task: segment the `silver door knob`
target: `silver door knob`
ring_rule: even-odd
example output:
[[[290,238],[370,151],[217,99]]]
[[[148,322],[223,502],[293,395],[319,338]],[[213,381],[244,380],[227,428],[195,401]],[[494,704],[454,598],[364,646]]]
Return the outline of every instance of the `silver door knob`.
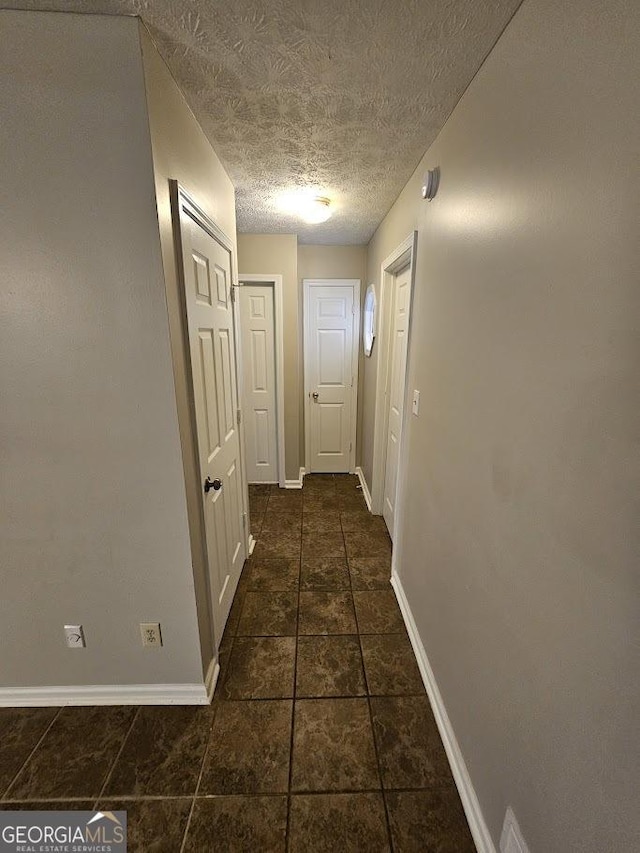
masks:
[[[313,398],[316,403],[319,398],[319,393],[317,392],[313,392],[312,395]]]
[[[222,488],[222,484],[221,480],[216,478],[212,482],[208,475],[204,484],[204,490],[206,494],[212,489],[216,491],[220,490]]]

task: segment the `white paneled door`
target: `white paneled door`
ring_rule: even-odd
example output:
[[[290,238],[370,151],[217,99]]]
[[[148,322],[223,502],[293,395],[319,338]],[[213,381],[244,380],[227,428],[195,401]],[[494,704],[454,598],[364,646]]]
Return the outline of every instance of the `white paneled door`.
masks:
[[[246,539],[244,529],[243,486],[241,470],[232,296],[231,253],[215,235],[215,227],[207,221],[180,195],[180,223],[189,342],[191,358],[201,484],[203,492],[205,530],[214,626],[216,643],[220,641],[246,554]]]
[[[278,483],[278,458],[276,390],[275,325],[274,287],[267,284],[256,284],[244,283],[239,290],[240,320],[242,351],[243,414],[245,427],[246,467],[248,481],[252,483]]]
[[[410,279],[411,271],[409,266],[395,277],[390,348],[390,363],[387,393],[388,405],[388,424],[385,477],[383,501],[383,516],[390,534],[393,539],[395,521],[400,444],[404,406],[410,299],[411,294]]]
[[[359,281],[349,280],[305,280],[305,379],[306,401],[306,466],[308,471],[332,473],[354,471],[355,453],[355,423],[356,419],[359,313]]]

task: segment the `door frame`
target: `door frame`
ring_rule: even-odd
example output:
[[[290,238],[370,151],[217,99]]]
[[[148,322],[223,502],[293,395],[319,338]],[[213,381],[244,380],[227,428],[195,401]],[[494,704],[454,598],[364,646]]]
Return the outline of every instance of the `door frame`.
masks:
[[[277,461],[278,483],[280,488],[285,488],[285,461],[284,396],[284,340],[283,277],[279,274],[238,274],[238,288],[242,287],[244,283],[262,285],[273,288],[274,300],[274,331],[275,353],[276,396]],[[239,390],[244,403],[244,389],[242,385],[242,349],[238,348],[237,356],[238,372],[240,379]],[[238,312],[238,326],[241,326],[240,310]]]
[[[349,472],[355,474],[358,401],[358,377],[360,338],[360,326],[361,304],[360,300],[361,284],[361,279],[333,279],[307,278],[303,281],[303,383],[305,402],[303,406],[305,426],[305,470],[310,472],[310,422],[309,411],[311,391],[307,385],[310,334],[308,326],[309,310],[309,298],[311,286],[316,285],[329,287],[350,286],[354,287],[354,318],[352,352],[352,375],[353,379],[350,435]]]
[[[372,496],[371,509],[374,514],[381,515],[383,508],[387,445],[389,384],[391,371],[391,342],[392,312],[394,304],[396,275],[410,266],[410,288],[407,345],[407,355],[410,349],[412,326],[412,309],[415,287],[415,264],[417,241],[417,231],[413,231],[382,261],[380,276],[380,311],[378,324],[379,340],[382,344],[378,354],[376,378],[376,401],[374,423],[374,446]],[[409,408],[407,404],[409,361],[407,357],[405,370],[403,396],[403,410],[399,450],[393,537],[395,555],[397,544],[397,533],[402,512],[402,500],[404,489],[404,452]]]
[[[234,299],[234,290],[237,285],[236,258],[235,242],[213,221],[176,179],[169,179],[170,198],[172,213],[172,223],[181,306],[181,318],[185,342],[184,353],[188,379],[186,386],[189,403],[189,420],[194,467],[198,478],[195,484],[185,482],[186,489],[197,488],[202,553],[207,569],[206,577],[208,596],[207,604],[209,624],[211,628],[215,659],[217,660],[219,643],[216,638],[220,627],[215,624],[207,542],[202,484],[200,477],[200,462],[193,382],[193,367],[190,350],[186,300],[186,288],[183,263],[183,246],[180,216],[182,211],[230,253],[231,302],[234,331],[234,347],[236,358],[236,383],[238,391],[238,406],[240,402],[238,366],[237,357],[238,313]],[[239,428],[239,450],[245,558],[249,556],[253,544],[250,529],[248,490],[245,463],[245,447],[244,426],[240,418]]]

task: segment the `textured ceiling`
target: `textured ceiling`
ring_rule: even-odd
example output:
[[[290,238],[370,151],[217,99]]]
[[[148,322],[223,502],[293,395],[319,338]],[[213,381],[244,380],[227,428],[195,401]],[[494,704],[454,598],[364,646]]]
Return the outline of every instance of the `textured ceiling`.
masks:
[[[302,243],[363,244],[369,240],[521,0],[223,0],[5,0],[2,6],[15,8],[140,15],[236,186],[238,226],[240,232],[297,233]],[[308,226],[276,209],[277,195],[294,187],[314,187],[333,200],[336,213],[324,224]]]

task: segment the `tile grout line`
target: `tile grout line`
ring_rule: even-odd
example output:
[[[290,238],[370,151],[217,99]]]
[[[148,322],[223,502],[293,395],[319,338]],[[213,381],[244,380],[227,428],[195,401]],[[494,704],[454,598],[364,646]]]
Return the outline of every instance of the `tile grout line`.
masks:
[[[367,693],[367,706],[369,711],[369,715],[374,752],[380,784],[380,789],[385,817],[385,821],[387,832],[387,838],[390,850],[394,849],[389,816],[383,780],[379,753],[375,735],[374,721],[369,686],[369,681],[364,663],[364,656],[361,639],[360,628],[355,602],[353,598],[353,586],[350,568],[349,569],[349,579],[352,597],[354,604],[354,610],[358,640],[360,650],[362,667],[364,676]],[[346,551],[346,537],[345,539],[345,553]]]
[[[126,743],[129,737],[142,708],[138,707],[135,713],[119,748],[107,774],[97,797],[94,801],[94,807],[97,807],[98,804],[103,797],[106,787],[112,776],[116,765],[124,749]]]
[[[185,849],[185,846],[191,826],[192,818],[198,796],[207,756],[209,751],[209,747],[218,713],[218,706],[213,707],[214,697],[212,697],[212,717],[208,735],[207,743],[203,752],[200,764],[200,768],[197,780],[191,800],[191,804],[184,831],[180,848],[180,853]],[[230,655],[233,648],[233,640],[230,651]]]
[[[304,520],[304,485],[303,483],[302,494],[300,537],[300,549],[298,563],[298,577],[295,645],[293,679],[290,742],[288,783],[287,794],[287,812],[285,832],[285,851],[289,851],[290,843],[291,806],[292,790],[293,766],[294,732],[296,708],[297,682],[297,671],[300,628],[300,602],[302,555]]]
[[[1,799],[3,803],[9,794],[11,789],[26,766],[33,756],[56,721],[59,717],[66,706],[62,706],[57,711],[41,736],[38,740],[36,744],[30,752],[25,760],[20,766],[16,773],[11,780],[4,793]]]

